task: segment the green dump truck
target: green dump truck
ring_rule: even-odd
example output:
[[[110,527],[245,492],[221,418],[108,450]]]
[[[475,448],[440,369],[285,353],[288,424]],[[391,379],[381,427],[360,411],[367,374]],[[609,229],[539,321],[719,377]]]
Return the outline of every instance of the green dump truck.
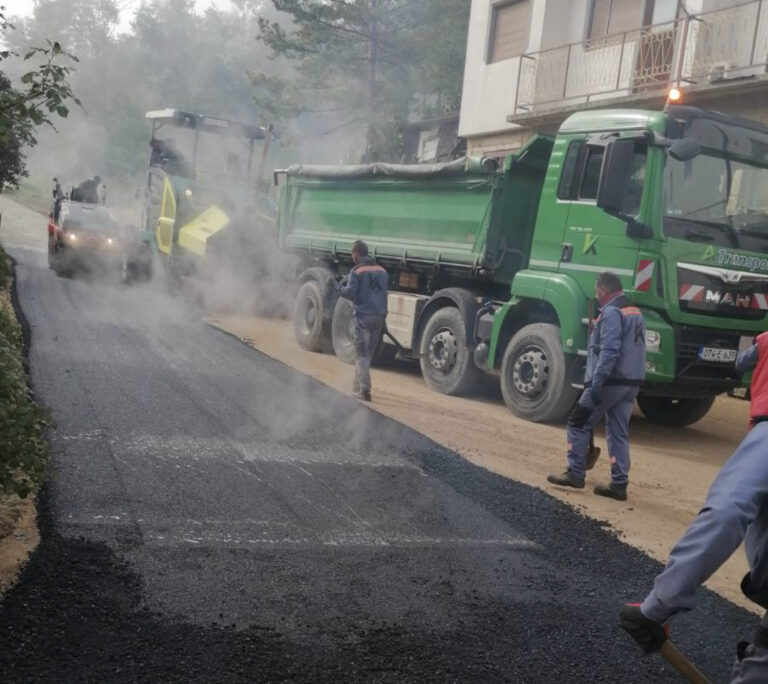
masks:
[[[449,394],[469,392],[482,372],[498,372],[505,402],[516,415],[535,421],[555,421],[566,417],[582,386],[595,276],[608,269],[619,275],[631,300],[642,309],[646,320],[647,376],[637,403],[649,421],[672,425],[689,425],[704,416],[717,395],[741,385],[733,364],[738,350],[765,328],[768,308],[768,129],[755,123],[686,106],[669,106],[664,112],[610,109],[576,113],[564,122],[556,136],[538,135],[498,165],[491,160],[464,159],[441,165],[406,166],[381,164],[347,167],[294,166],[284,172],[278,216],[278,245],[302,257],[294,315],[295,336],[303,347],[316,350],[331,345],[344,360],[350,359],[349,304],[329,297],[328,279],[349,269],[351,241],[362,237],[390,274],[388,329],[404,351],[418,357],[426,383],[437,391]]]

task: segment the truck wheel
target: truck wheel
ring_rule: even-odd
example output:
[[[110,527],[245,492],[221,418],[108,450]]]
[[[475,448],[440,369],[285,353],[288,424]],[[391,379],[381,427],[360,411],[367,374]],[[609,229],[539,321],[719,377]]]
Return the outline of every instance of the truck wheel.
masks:
[[[304,283],[299,290],[295,301],[294,312],[294,331],[298,344],[304,349],[311,351],[323,351],[328,348],[330,340],[330,327],[327,320],[325,299],[319,283],[313,279]]]
[[[522,418],[535,422],[554,422],[564,420],[578,398],[579,390],[572,387],[567,361],[561,345],[560,328],[554,324],[535,323],[524,327],[513,336],[504,353],[501,368],[501,387],[504,400],[511,412]]]
[[[334,308],[331,326],[331,337],[334,353],[342,362],[351,364],[355,362],[356,353],[354,345],[354,322],[353,317],[354,307],[351,301],[339,297]],[[386,344],[382,338],[370,362],[373,366],[382,367],[390,364],[396,356],[398,349],[394,345]]]
[[[468,393],[476,386],[482,374],[473,363],[471,351],[467,342],[466,328],[463,316],[456,307],[444,307],[433,313],[426,323],[420,342],[420,366],[423,377],[430,388],[444,394],[453,395]]]
[[[356,354],[354,343],[354,327],[353,316],[354,308],[351,301],[343,298],[339,298],[334,308],[331,327],[331,336],[333,349],[335,354],[342,362],[351,364],[354,363]]]
[[[648,396],[640,393],[637,398],[638,405],[648,421],[656,424],[679,427],[691,425],[704,417],[715,401],[715,396],[699,398],[677,398],[654,396]]]
[[[387,343],[382,339],[372,359],[372,365],[378,367],[385,367],[393,363],[398,353],[398,349],[396,346]]]

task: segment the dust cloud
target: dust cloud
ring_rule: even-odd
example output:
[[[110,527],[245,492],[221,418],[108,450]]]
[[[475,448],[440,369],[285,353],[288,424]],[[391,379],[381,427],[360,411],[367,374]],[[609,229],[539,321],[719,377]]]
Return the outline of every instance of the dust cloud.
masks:
[[[296,277],[303,265],[299,257],[278,249],[276,223],[278,189],[272,184],[273,170],[295,163],[334,164],[359,162],[365,148],[366,125],[349,123],[349,115],[331,113],[274,121],[255,109],[248,72],[255,68],[268,75],[284,77],[295,68],[284,59],[270,59],[268,47],[256,41],[258,16],[278,17],[271,2],[248,0],[234,3],[231,11],[208,11],[204,16],[167,0],[150,0],[137,8],[129,29],[121,29],[105,15],[88,30],[66,24],[70,17],[57,11],[67,3],[53,0],[44,6],[57,13],[46,16],[40,4],[30,16],[17,22],[20,40],[31,45],[48,37],[62,41],[63,48],[80,57],[71,85],[84,105],[71,107],[68,117],[38,131],[38,144],[26,152],[29,174],[16,198],[46,215],[51,209],[54,176],[66,194],[83,180],[98,175],[106,189],[106,206],[121,225],[153,230],[155,226],[147,218],[151,123],[143,117],[147,111],[171,108],[263,126],[275,125],[268,156],[262,161],[263,141],[256,141],[252,153],[224,137],[193,140],[188,131],[168,128],[158,131],[158,139],[171,139],[191,159],[193,149],[202,169],[196,180],[206,181],[211,194],[204,204],[223,208],[231,222],[212,242],[212,248],[202,263],[178,276],[168,274],[167,256],[158,252],[153,258],[151,279],[121,284],[117,272],[78,273],[67,284],[75,298],[82,288],[89,288],[88,304],[82,315],[99,326],[118,325],[149,340],[158,359],[172,364],[199,363],[178,340],[184,330],[191,335],[203,317],[221,313],[289,317],[293,308]],[[357,446],[368,440],[368,414],[342,395],[331,401],[325,391],[320,396],[311,379],[292,372],[284,378],[294,395],[307,398],[285,408],[253,392],[253,411],[268,416],[268,432],[276,440],[289,442],[331,424],[331,432],[340,429]],[[222,178],[231,155],[235,155],[244,174],[250,168],[248,182],[235,194]],[[200,371],[215,374],[215,363]],[[343,414],[345,425],[333,424]],[[44,218],[36,230],[45,231]]]

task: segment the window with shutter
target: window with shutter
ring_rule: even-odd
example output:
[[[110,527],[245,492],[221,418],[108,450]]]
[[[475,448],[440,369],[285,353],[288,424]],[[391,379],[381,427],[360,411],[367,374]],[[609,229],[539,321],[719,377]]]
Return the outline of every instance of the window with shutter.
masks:
[[[588,40],[596,40],[611,35],[636,30],[643,26],[646,15],[646,3],[642,0],[593,0],[588,25]]]
[[[527,50],[529,35],[531,0],[516,0],[512,2],[497,3],[492,8],[491,28],[487,62],[495,62],[520,56]]]

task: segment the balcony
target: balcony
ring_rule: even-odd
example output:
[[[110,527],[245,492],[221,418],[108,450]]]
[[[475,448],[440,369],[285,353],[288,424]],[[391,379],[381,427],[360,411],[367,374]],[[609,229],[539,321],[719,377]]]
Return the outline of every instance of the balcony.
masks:
[[[687,86],[692,89],[710,88],[727,83],[762,81],[766,79],[768,60],[768,0],[754,0],[731,8],[683,17],[669,23],[656,25],[599,39],[567,45],[520,56],[514,110],[507,120],[514,122],[573,107],[593,106],[605,100],[636,100],[661,96],[671,85]]]

